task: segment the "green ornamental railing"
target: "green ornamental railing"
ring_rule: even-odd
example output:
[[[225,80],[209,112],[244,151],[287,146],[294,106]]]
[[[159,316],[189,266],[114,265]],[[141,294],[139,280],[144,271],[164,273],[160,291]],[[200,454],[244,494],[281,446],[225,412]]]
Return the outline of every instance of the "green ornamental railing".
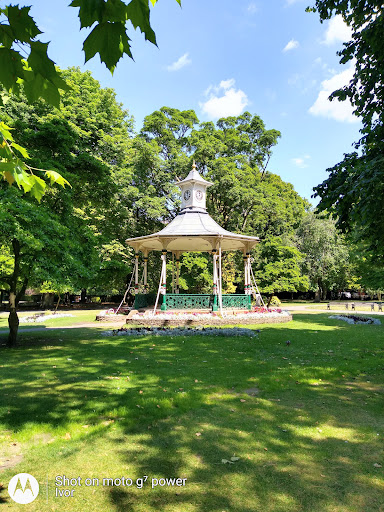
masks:
[[[218,296],[211,294],[167,294],[162,296],[162,301],[161,310],[164,311],[171,309],[187,310],[194,309],[209,309],[213,311],[218,311],[219,307]],[[222,304],[224,309],[240,309],[251,310],[251,296],[243,294],[224,294],[222,297]],[[156,296],[151,293],[149,294],[138,294],[135,296],[134,309],[139,309],[154,305]]]
[[[135,299],[133,307],[135,309],[141,309],[155,304],[156,296],[157,295],[153,293],[149,293],[147,294],[137,294],[135,295]]]
[[[212,308],[213,300],[213,295],[207,294],[167,294],[163,296],[163,305],[164,303],[164,298],[166,299],[166,303],[167,309],[207,309]]]
[[[218,296],[211,294],[165,294],[163,298],[161,309],[163,311],[170,309],[178,309],[182,310],[195,309],[210,309],[215,312],[219,309]],[[242,309],[251,310],[251,296],[243,294],[224,294],[222,297],[222,304],[224,309]]]

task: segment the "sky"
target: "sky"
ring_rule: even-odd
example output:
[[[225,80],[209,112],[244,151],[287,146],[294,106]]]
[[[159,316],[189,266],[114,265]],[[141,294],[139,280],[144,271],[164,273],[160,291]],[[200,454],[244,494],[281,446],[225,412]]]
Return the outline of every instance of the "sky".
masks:
[[[239,115],[245,111],[261,117],[267,129],[278,129],[282,134],[268,166],[268,170],[281,176],[283,180],[292,183],[299,194],[315,205],[318,201],[312,198],[313,188],[328,177],[327,169],[342,160],[344,154],[353,150],[352,144],[359,139],[360,122],[352,113],[349,102],[329,102],[327,98],[332,91],[348,83],[353,74],[353,64],[340,65],[337,52],[350,37],[350,30],[338,16],[321,24],[317,14],[304,12],[311,0],[182,0],[182,7],[174,0],[160,0],[151,10],[151,23],[157,37],[157,47],[145,41],[143,35],[131,27],[132,50],[135,61],[125,57],[119,62],[113,76],[96,56],[85,65],[82,44],[88,33],[84,28],[81,32],[76,8],[68,7],[68,1],[39,0],[35,2],[20,2],[21,5],[32,5],[31,14],[44,34],[40,40],[50,42],[48,55],[62,68],[78,66],[83,70],[90,70],[103,87],[111,87],[116,91],[117,99],[134,116],[136,132],[141,129],[144,117],[165,106],[186,110],[194,109],[200,121],[213,121],[229,115]]]

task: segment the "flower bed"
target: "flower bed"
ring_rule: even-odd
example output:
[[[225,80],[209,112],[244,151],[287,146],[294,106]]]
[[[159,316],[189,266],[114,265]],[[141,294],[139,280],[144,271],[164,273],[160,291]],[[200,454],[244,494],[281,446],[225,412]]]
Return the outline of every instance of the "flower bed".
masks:
[[[258,336],[258,331],[245,328],[228,328],[206,327],[198,327],[194,328],[188,327],[135,327],[131,328],[122,328],[110,331],[106,334],[115,336],[120,335],[134,336],[143,335],[166,336],[189,336],[193,335],[218,336],[222,336],[226,337],[231,336],[245,336],[253,338]]]
[[[54,318],[72,317],[75,316],[71,314],[59,313],[46,314],[44,313],[40,313],[27,317],[25,317],[20,319],[20,323],[41,323]]]
[[[366,316],[348,315],[333,315],[328,317],[330,319],[335,319],[344,321],[350,324],[373,325],[371,324],[377,325],[381,325],[381,323],[379,319],[374,319],[376,318]]]
[[[138,313],[127,320],[126,323],[131,325],[154,326],[194,326],[217,325],[251,324],[268,323],[274,323],[287,322],[292,320],[292,316],[286,311],[270,310],[266,312],[258,312],[254,311],[248,312],[227,312],[225,316],[221,316],[217,313],[190,313],[162,312],[152,316],[151,310],[144,313]]]

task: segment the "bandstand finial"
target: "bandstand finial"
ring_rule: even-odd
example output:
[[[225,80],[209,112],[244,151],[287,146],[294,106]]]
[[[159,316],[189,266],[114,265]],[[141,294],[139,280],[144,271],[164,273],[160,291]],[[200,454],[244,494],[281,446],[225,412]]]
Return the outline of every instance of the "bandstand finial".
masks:
[[[194,159],[193,162],[192,169],[195,170],[196,170],[196,164]]]

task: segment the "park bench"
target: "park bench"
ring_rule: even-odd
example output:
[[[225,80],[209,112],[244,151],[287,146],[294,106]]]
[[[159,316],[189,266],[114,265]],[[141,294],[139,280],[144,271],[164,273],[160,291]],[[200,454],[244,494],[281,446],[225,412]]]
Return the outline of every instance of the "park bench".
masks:
[[[384,311],[382,309],[382,304],[384,303],[380,302],[376,302],[378,303],[372,303],[371,306],[371,311],[374,311],[375,309],[375,305],[379,306],[378,307],[378,311],[380,312]]]

